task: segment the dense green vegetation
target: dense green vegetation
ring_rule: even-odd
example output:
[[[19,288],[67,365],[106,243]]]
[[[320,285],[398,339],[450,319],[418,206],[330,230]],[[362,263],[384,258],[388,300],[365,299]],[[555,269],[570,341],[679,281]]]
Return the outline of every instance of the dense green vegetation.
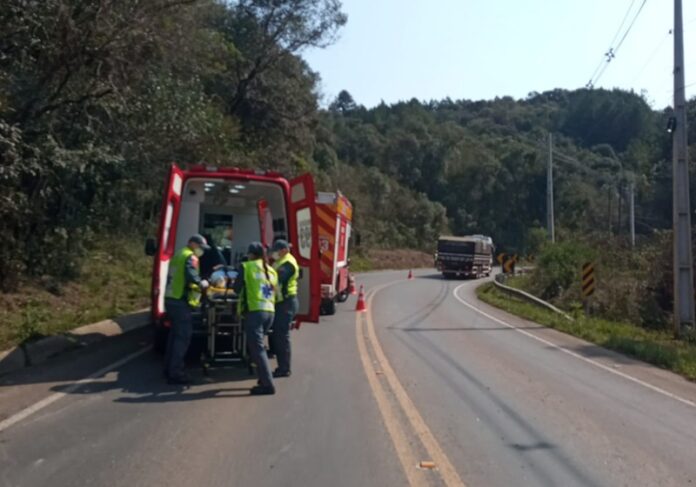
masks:
[[[317,112],[316,75],[297,54],[304,48],[329,44],[346,19],[337,0],[248,0],[233,2],[210,0],[121,0],[115,2],[64,0],[29,1],[7,0],[0,11],[0,233],[5,238],[0,254],[0,284],[6,291],[17,287],[19,276],[49,276],[60,281],[78,276],[82,254],[102,235],[139,235],[151,228],[161,200],[161,183],[170,161],[268,167],[291,173],[310,169]]]
[[[539,228],[545,226],[546,134],[553,133],[558,154],[555,159],[556,213],[560,236],[581,232],[607,237],[612,234],[626,234],[628,229],[626,191],[630,179],[637,185],[638,231],[645,235],[671,224],[670,180],[671,138],[664,128],[669,112],[656,112],[637,94],[616,90],[582,90],[573,91],[557,90],[545,93],[531,93],[524,101],[505,97],[489,101],[449,100],[422,102],[413,100],[389,106],[382,104],[370,110],[356,105],[349,93],[343,91],[323,116],[314,157],[320,169],[346,165],[374,170],[446,208],[448,226],[456,234],[481,233],[492,235],[502,247],[519,252],[533,251],[539,240]],[[696,122],[696,105],[692,100],[690,113]]]
[[[618,90],[558,90],[530,94],[524,99],[408,101],[365,109],[345,90],[325,109],[320,109],[319,77],[301,57],[303,50],[331,45],[347,20],[338,0],[122,0],[114,3],[91,0],[6,0],[0,10],[0,227],[5,242],[0,251],[0,288],[11,292],[29,280],[54,290],[79,276],[87,255],[110,239],[129,238],[139,248],[142,235],[151,232],[159,209],[163,177],[170,161],[276,169],[290,175],[313,171],[322,190],[341,189],[355,202],[356,225],[367,249],[409,248],[430,251],[439,232],[492,234],[500,249],[537,254],[544,239],[546,136],[553,132],[556,146],[556,214],[560,241],[582,235],[592,248],[612,235],[611,247],[624,248],[627,226],[625,188],[630,179],[637,185],[638,230],[643,241],[655,242],[654,230],[669,227],[671,215],[670,137],[664,129],[669,111],[654,111],[640,95]],[[696,102],[690,101],[690,140],[696,140]]]

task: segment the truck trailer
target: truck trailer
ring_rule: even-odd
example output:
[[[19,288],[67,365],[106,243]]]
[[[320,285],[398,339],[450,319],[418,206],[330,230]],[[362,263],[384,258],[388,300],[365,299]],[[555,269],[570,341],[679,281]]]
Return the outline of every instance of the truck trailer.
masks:
[[[352,227],[352,206],[349,200],[339,192],[333,193],[319,192],[316,197],[316,205],[320,255],[321,291],[322,302],[321,307],[322,314],[333,315],[336,310],[336,303],[346,301],[354,289],[354,279],[349,270],[349,244]]]
[[[491,241],[481,236],[467,236],[463,237],[441,236],[438,241],[435,257],[436,268],[442,273],[444,278],[457,277],[461,276],[477,278],[490,275],[492,271],[492,264],[493,246]]]
[[[289,241],[300,268],[298,296],[300,307],[296,318],[298,322],[318,322],[321,303],[321,280],[318,255],[319,251],[314,182],[309,174],[290,180],[275,172],[195,165],[186,170],[172,164],[167,177],[157,237],[146,242],[146,252],[154,257],[151,291],[151,317],[155,332],[155,348],[161,350],[165,348],[170,322],[165,309],[166,288],[170,280],[169,267],[170,260],[188,241],[190,235],[201,234],[209,239],[218,271],[222,267],[229,270],[228,277],[234,279],[234,270],[245,257],[249,243],[257,240],[270,247],[274,239],[283,238]],[[205,328],[206,316],[194,318],[194,327]],[[201,259],[201,271],[208,280],[203,263],[205,256]],[[233,302],[229,311],[234,314]],[[207,333],[203,328],[198,334]]]

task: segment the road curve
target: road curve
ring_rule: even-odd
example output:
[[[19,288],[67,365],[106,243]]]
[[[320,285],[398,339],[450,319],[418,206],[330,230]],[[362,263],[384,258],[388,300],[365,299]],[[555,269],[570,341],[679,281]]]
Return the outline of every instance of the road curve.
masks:
[[[369,313],[353,313],[354,300],[339,306],[339,312],[318,325],[305,324],[294,336],[294,375],[277,382],[278,392],[274,397],[250,397],[245,394],[253,383],[243,370],[220,370],[186,390],[163,385],[159,358],[146,352],[75,387],[76,382],[147,345],[147,333],[137,332],[0,381],[0,419],[11,425],[0,429],[0,486],[161,485],[347,486],[456,485],[477,486],[600,485],[663,486],[696,484],[696,386],[676,376],[493,309],[475,300],[476,281],[446,281],[425,270],[409,281],[403,272],[366,273],[358,280],[368,288]],[[15,422],[6,421],[60,391],[66,393]]]

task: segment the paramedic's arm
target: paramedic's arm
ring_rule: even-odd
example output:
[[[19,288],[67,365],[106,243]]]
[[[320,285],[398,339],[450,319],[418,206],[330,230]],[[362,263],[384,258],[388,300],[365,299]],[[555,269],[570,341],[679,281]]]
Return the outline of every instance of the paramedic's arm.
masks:
[[[198,268],[200,264],[197,257],[191,256],[186,260],[185,271],[185,278],[188,283],[195,283],[196,285],[200,285],[202,280],[200,276]]]
[[[240,265],[240,267],[237,271],[238,273],[233,286],[233,290],[235,294],[239,295],[244,287],[244,274],[243,270]]]
[[[282,286],[286,286],[288,282],[294,273],[294,269],[292,265],[288,263],[284,263],[277,271],[279,284]]]
[[[216,263],[213,266],[213,270],[216,270],[225,267],[227,264],[227,262],[223,255],[221,250],[217,247],[213,246],[211,250],[214,254],[216,259]]]

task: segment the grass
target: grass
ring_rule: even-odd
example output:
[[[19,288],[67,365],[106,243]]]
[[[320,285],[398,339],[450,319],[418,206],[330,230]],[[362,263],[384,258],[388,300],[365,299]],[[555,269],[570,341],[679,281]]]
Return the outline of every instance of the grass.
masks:
[[[367,257],[363,255],[358,255],[354,254],[351,258],[350,269],[351,271],[356,273],[361,272],[367,272],[373,270],[374,268],[372,261]]]
[[[588,318],[578,314],[574,322],[569,321],[557,314],[507,295],[491,283],[487,283],[477,289],[477,295],[482,301],[518,316],[578,337],[606,348],[678,373],[691,380],[696,380],[696,344],[674,339],[670,333],[642,328],[629,323],[613,321],[592,317]]]
[[[0,351],[31,339],[58,334],[83,325],[114,317],[145,307],[148,303],[152,260],[144,255],[140,242],[129,240],[109,240],[96,246],[85,258],[80,278],[74,282],[66,283],[60,286],[50,285],[53,292],[49,292],[39,281],[23,283],[17,292],[0,295]]]

